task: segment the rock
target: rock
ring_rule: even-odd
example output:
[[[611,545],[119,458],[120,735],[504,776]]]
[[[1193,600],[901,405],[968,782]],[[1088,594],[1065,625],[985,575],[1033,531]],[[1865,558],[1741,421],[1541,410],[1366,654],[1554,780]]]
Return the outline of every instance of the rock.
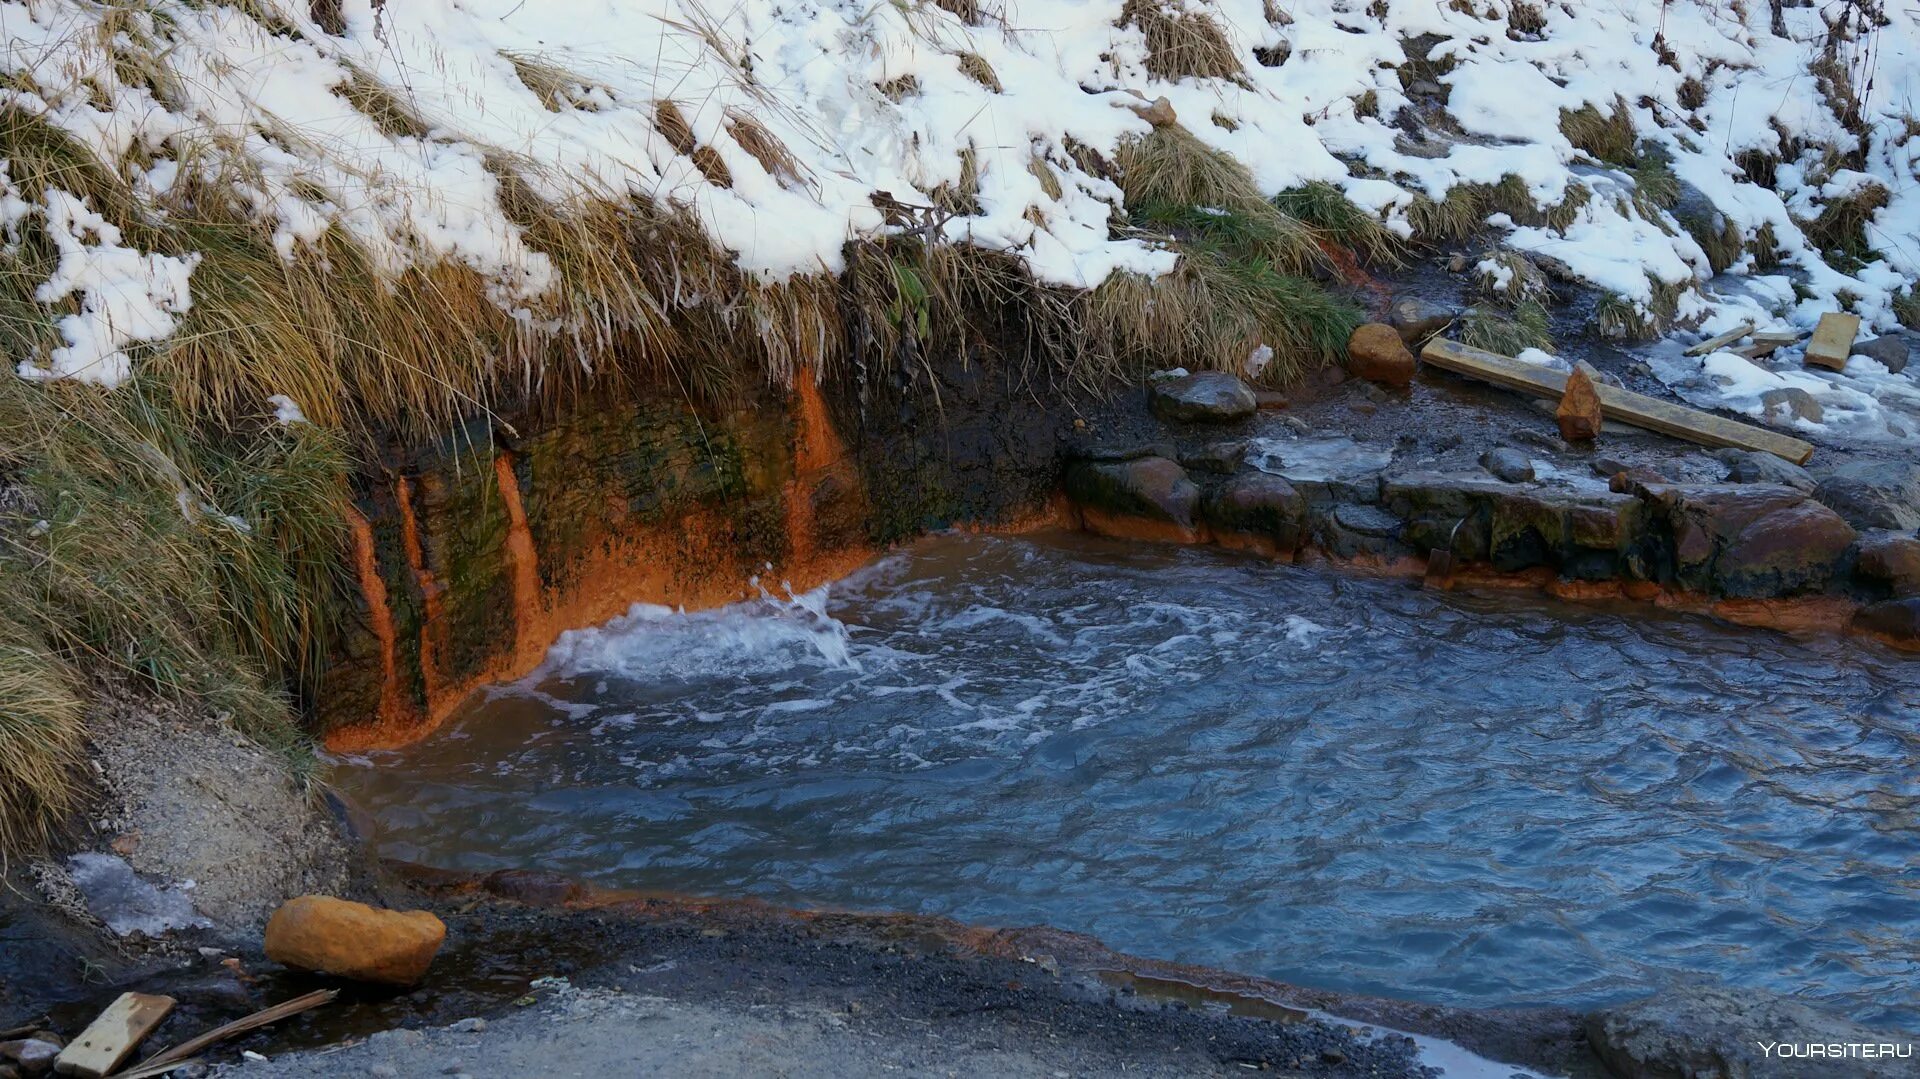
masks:
[[[1577,364],[1566,381],[1562,397],[1556,409],[1556,420],[1563,438],[1570,442],[1589,442],[1599,436],[1604,422],[1600,400],[1586,364]]]
[[[1205,371],[1178,378],[1157,380],[1149,386],[1149,402],[1153,411],[1163,419],[1179,422],[1229,422],[1247,418],[1256,411],[1258,403],[1252,389],[1237,376],[1226,372]]]
[[[1177,123],[1177,112],[1168,98],[1161,96],[1149,104],[1137,105],[1129,105],[1130,109],[1153,126],[1157,128],[1173,126]]]
[[[447,1029],[457,1033],[481,1033],[487,1029],[488,1024],[485,1019],[477,1017],[462,1018],[451,1025]]]
[[[1862,537],[1858,545],[1855,566],[1856,577],[1868,582],[1896,598],[1920,595],[1920,538],[1896,532],[1875,532]]]
[[[1855,630],[1874,634],[1904,648],[1920,648],[1920,597],[1909,597],[1871,604],[1860,609],[1853,618],[1852,625]]]
[[[1842,560],[1858,535],[1839,515],[1795,489],[1779,485],[1649,484],[1640,486],[1640,493],[1665,514],[1672,536],[1676,574],[1683,585],[1733,596],[1773,596],[1824,584]]]
[[[1265,390],[1255,390],[1256,408],[1261,411],[1279,410],[1290,407],[1290,398],[1285,394],[1277,391]]]
[[[1877,1033],[1792,1000],[1759,991],[1685,987],[1588,1015],[1585,1024],[1589,1043],[1614,1075],[1652,1079],[1806,1079],[1843,1074],[1861,1079],[1890,1079],[1895,1075],[1912,1076],[1911,1059],[1851,1059],[1843,1066],[1832,1060],[1791,1057],[1765,1051],[1762,1046],[1821,1044],[1903,1044],[1912,1040],[1903,1035]]]
[[[0,1043],[0,1061],[6,1061],[15,1066],[22,1075],[35,1076],[50,1072],[62,1048],[52,1042],[36,1038],[26,1038]]]
[[[1480,463],[1488,472],[1502,480],[1512,483],[1532,482],[1535,478],[1535,471],[1532,463],[1526,454],[1516,449],[1502,446],[1488,451],[1481,456]]]
[[[1761,403],[1768,414],[1781,413],[1813,423],[1823,422],[1824,408],[1805,390],[1795,386],[1764,391],[1761,395]]]
[[[1856,460],[1844,463],[1828,472],[1818,483],[1814,495],[1856,527],[1864,529],[1891,529],[1910,532],[1920,527],[1920,467],[1907,463]]]
[[[1124,462],[1104,463],[1086,462],[1070,466],[1065,477],[1065,491],[1096,530],[1107,531],[1116,519],[1137,518],[1190,532],[1201,493],[1178,464],[1163,457],[1146,457]]]
[[[584,896],[587,891],[581,883],[561,874],[543,870],[507,869],[493,872],[483,879],[482,887],[493,895],[535,906],[557,906]]]
[[[386,1063],[377,1063],[370,1066],[368,1074],[376,1079],[398,1079],[399,1071],[394,1065]]]
[[[1456,317],[1456,311],[1422,298],[1409,296],[1397,299],[1390,305],[1386,321],[1410,348],[1420,345],[1427,339],[1443,331]]]
[[[1230,475],[1240,468],[1247,455],[1248,443],[1243,440],[1210,443],[1193,452],[1179,455],[1180,464],[1191,471],[1223,475]]]
[[[411,986],[423,977],[445,938],[446,928],[439,918],[426,911],[399,912],[326,896],[308,895],[290,900],[273,913],[266,927],[264,949],[270,959],[290,967],[364,981]]]
[[[1614,473],[1609,477],[1608,488],[1612,493],[1632,493],[1646,485],[1670,482],[1664,475],[1642,466],[1632,466]]]
[[[1097,442],[1070,447],[1066,454],[1069,460],[1100,461],[1107,462],[1124,461],[1153,456],[1172,458],[1178,454],[1173,442]]]
[[[1392,385],[1406,385],[1412,381],[1417,363],[1394,327],[1379,323],[1368,323],[1357,328],[1348,339],[1348,371],[1355,376]]]
[[[1724,449],[1714,455],[1728,466],[1726,479],[1730,482],[1781,484],[1809,493],[1815,492],[1818,481],[1803,468],[1772,454],[1759,451]]]
[[[1257,538],[1272,546],[1277,553],[1289,553],[1299,548],[1306,530],[1306,506],[1304,497],[1285,478],[1258,471],[1239,474],[1213,493],[1203,505],[1202,514],[1216,532]]]
[[[1902,335],[1890,334],[1857,342],[1852,348],[1851,354],[1873,359],[1883,364],[1891,373],[1898,373],[1904,370],[1909,360],[1910,348],[1909,343]]]

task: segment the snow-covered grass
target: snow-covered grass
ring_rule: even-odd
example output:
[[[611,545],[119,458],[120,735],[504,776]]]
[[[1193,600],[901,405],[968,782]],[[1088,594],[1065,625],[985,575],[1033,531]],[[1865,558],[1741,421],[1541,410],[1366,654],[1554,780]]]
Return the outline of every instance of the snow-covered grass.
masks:
[[[226,395],[286,393],[319,422],[383,380],[441,389],[446,407],[571,376],[552,369],[606,363],[609,342],[638,340],[672,354],[683,314],[700,329],[783,327],[765,357],[777,376],[846,348],[831,319],[793,305],[848,268],[850,244],[906,234],[1011,256],[1042,286],[1090,290],[1117,274],[1153,279],[1173,271],[1178,248],[1128,226],[1134,205],[1186,180],[1152,174],[1168,141],[1184,141],[1235,162],[1260,205],[1284,191],[1338,192],[1398,236],[1456,237],[1487,226],[1559,271],[1617,296],[1609,326],[1629,335],[1702,320],[1715,302],[1701,284],[1714,269],[1759,271],[1772,259],[1802,278],[1805,294],[1779,314],[1797,325],[1842,301],[1883,327],[1919,266],[1920,196],[1914,177],[1920,34],[1904,9],[1885,28],[1831,30],[1820,8],[1790,8],[1778,37],[1764,5],[1708,0],[1608,0],[1600,4],[1329,0],[814,0],[706,5],[699,0],[427,0],[376,7],[368,0],[309,7],[291,0],[6,0],[0,106],[69,135],[123,185],[147,231],[80,191],[10,180],[3,205],[9,230],[29,224],[61,246],[61,260],[29,294],[56,326],[23,371],[113,383],[193,327],[197,307],[219,301],[217,254],[197,246],[202,193],[219,186],[291,277],[324,277],[338,258],[356,275],[355,300],[401,289],[452,298],[459,321],[428,317],[423,337],[454,334],[455,347],[394,354],[398,339],[361,340],[374,326],[310,326],[354,341],[337,377],[301,379],[292,360],[238,378]],[[436,304],[418,300],[397,317],[433,316]],[[1182,196],[1184,207],[1256,211]],[[1145,107],[1165,97],[1174,121]]]

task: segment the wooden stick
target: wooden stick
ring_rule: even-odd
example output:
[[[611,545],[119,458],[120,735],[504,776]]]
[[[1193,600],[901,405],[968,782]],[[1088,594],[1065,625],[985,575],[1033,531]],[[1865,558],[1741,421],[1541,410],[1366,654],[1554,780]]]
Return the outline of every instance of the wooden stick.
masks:
[[[54,1069],[58,1074],[94,1079],[111,1074],[168,1015],[176,1004],[173,997],[133,992],[121,994],[72,1041],[59,1053],[54,1063]]]
[[[326,989],[311,992],[262,1010],[214,1029],[162,1052],[144,1061],[126,1077],[156,1075],[186,1062],[187,1058],[207,1047],[232,1037],[273,1023],[330,1002],[338,996],[338,990]]]
[[[1686,349],[1683,354],[1690,357],[1707,355],[1752,333],[1756,325],[1751,321],[1744,321],[1735,328],[1702,341]]]
[[[1596,383],[1604,417],[1704,444],[1770,452],[1796,464],[1803,464],[1815,449],[1806,441],[1602,383]],[[1422,348],[1421,359],[1439,367],[1538,397],[1556,399],[1564,393],[1566,374],[1437,337]]]

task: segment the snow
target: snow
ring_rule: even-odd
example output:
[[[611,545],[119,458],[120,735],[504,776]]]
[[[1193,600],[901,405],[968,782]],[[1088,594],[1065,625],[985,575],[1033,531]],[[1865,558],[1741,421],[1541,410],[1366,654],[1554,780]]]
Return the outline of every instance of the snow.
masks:
[[[344,0],[339,34],[315,24],[305,0],[253,0],[251,11],[206,0],[0,0],[0,104],[46,119],[87,145],[157,208],[187,175],[218,177],[244,196],[287,260],[314,258],[315,242],[334,230],[358,242],[386,274],[440,261],[471,267],[493,283],[493,301],[530,325],[550,329],[561,275],[499,205],[501,161],[553,202],[643,197],[685,208],[745,271],[768,281],[841,269],[848,240],[897,232],[872,202],[877,192],[917,206],[960,177],[963,151],[977,159],[980,213],[946,219],[942,238],[1015,254],[1044,282],[1091,288],[1115,272],[1166,273],[1174,254],[1113,230],[1121,192],[1078,163],[1150,131],[1133,106],[1164,96],[1193,135],[1242,161],[1267,192],[1327,180],[1405,235],[1412,197],[1515,176],[1542,206],[1584,187],[1591,197],[1566,229],[1493,221],[1510,247],[1549,258],[1586,283],[1641,303],[1678,291],[1682,315],[1708,326],[1739,310],[1802,329],[1845,299],[1873,330],[1893,326],[1892,300],[1920,274],[1920,134],[1906,121],[1920,99],[1920,24],[1895,5],[1875,44],[1866,144],[1843,127],[1807,70],[1827,35],[1818,8],[1788,8],[1786,39],[1769,32],[1767,5],[1698,0],[1539,3],[1540,32],[1509,31],[1505,4],[1450,5],[1427,0],[1286,0],[1282,22],[1268,22],[1265,0],[1181,0],[1221,26],[1245,70],[1237,79],[1161,78],[1147,71],[1145,35],[1121,22],[1122,0],[988,0],[977,27],[925,0],[745,0],[710,7],[696,0],[416,0],[400,5]],[[21,375],[116,383],[191,310],[194,251],[141,252],[76,197],[58,190],[31,204],[0,178],[0,227],[38,222],[60,248],[60,264],[35,295],[56,316],[62,345],[20,364]],[[1563,111],[1627,105],[1637,137],[1670,155],[1673,171],[1746,236],[1770,226],[1798,293],[1709,286],[1705,254],[1668,213],[1635,205],[1630,178],[1589,159],[1558,130]],[[1795,223],[1876,185],[1889,194],[1868,228],[1875,254],[1863,267],[1830,266]],[[1401,83],[1407,41],[1431,33],[1454,131],[1428,123]],[[674,101],[699,144],[725,163],[731,184],[714,184],[654,126],[657,102]],[[422,127],[380,125],[344,96],[370,79],[387,88]],[[794,168],[764,166],[732,133],[743,119],[757,123],[792,155]],[[1802,149],[1768,187],[1745,180],[1737,154]],[[1843,373],[1821,392],[1883,401],[1894,392],[1868,371]],[[991,66],[998,93],[967,75],[966,56]],[[1826,149],[1860,152],[1854,167],[1828,171]],[[1060,179],[1053,196],[1028,167],[1037,157]],[[555,80],[546,96],[520,77],[524,67]],[[1288,58],[1269,68],[1255,52],[1283,46]]]
[[[156,939],[175,929],[211,927],[211,922],[196,912],[186,893],[193,886],[190,881],[174,887],[160,888],[138,877],[124,859],[106,853],[85,852],[73,855],[68,862],[69,875],[85,899],[88,910],[119,937],[136,933]]]

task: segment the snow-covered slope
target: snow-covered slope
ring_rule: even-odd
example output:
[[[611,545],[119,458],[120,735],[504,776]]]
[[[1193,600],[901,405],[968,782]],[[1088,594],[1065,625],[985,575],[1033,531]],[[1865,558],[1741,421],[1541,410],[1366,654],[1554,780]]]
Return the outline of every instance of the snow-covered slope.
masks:
[[[502,308],[532,313],[561,275],[498,204],[502,161],[548,200],[642,197],[685,205],[745,270],[766,279],[840,270],[847,240],[905,228],[882,204],[932,205],[935,191],[977,182],[976,213],[926,216],[948,240],[1018,253],[1043,282],[1092,288],[1114,272],[1165,273],[1175,256],[1113,229],[1122,192],[1095,164],[1150,130],[1141,101],[1165,97],[1193,135],[1244,162],[1266,192],[1327,180],[1407,234],[1416,194],[1438,202],[1458,185],[1517,177],[1537,204],[1568,207],[1553,223],[1519,226],[1496,214],[1511,246],[1547,257],[1632,305],[1667,300],[1684,317],[1716,313],[1696,285],[1710,275],[1708,254],[1664,209],[1634,198],[1631,178],[1578,150],[1561,129],[1569,112],[1626,110],[1635,140],[1661,149],[1691,200],[1706,199],[1743,241],[1770,227],[1786,277],[1749,289],[1801,324],[1840,300],[1886,327],[1896,298],[1920,271],[1920,30],[1910,12],[1889,8],[1890,25],[1821,57],[1829,36],[1820,8],[1786,10],[1786,38],[1771,33],[1765,0],[1607,0],[1517,5],[1510,0],[1000,0],[739,0],[399,0],[377,7],[368,0],[18,0],[0,3],[0,103],[46,119],[82,140],[156,205],[193,169],[240,188],[287,259],[308,258],[326,230],[344,230],[387,271],[445,259],[484,273]],[[135,345],[164,338],[192,302],[194,252],[140,252],[80,200],[55,192],[30,202],[0,173],[0,219],[10,231],[35,218],[60,244],[60,266],[34,298],[62,307],[62,349],[21,362],[21,372],[115,382],[129,371]],[[1878,186],[1886,192],[1867,227],[1868,259],[1829,266],[1801,231],[1827,204]],[[1203,18],[1223,35],[1225,55],[1184,61],[1170,47]],[[1860,86],[1865,144],[1836,116],[1835,73]],[[1770,187],[1750,182],[1740,163],[1777,160]]]

